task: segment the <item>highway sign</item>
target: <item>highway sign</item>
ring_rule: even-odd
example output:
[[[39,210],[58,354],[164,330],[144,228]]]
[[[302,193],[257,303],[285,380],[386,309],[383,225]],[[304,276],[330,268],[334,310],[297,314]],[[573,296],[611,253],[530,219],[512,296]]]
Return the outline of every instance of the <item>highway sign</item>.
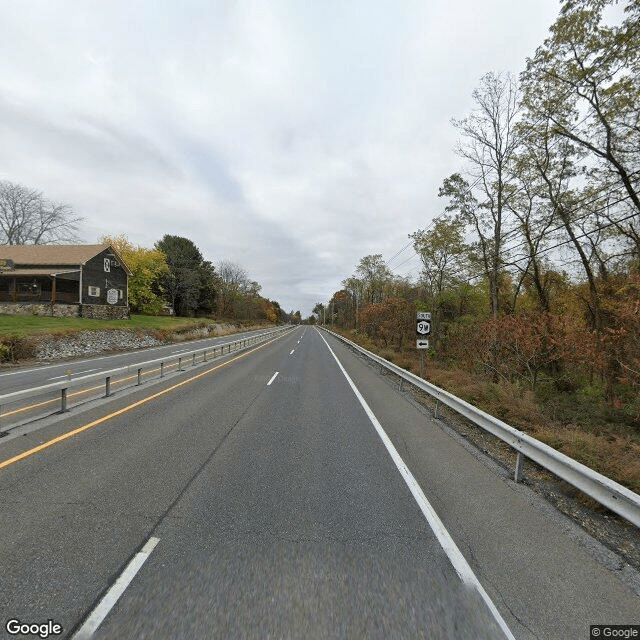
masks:
[[[417,349],[429,349],[429,340],[425,338],[431,333],[431,312],[418,311],[416,317],[416,330],[418,335],[416,343]],[[421,354],[421,376],[422,374],[422,364],[423,354]]]
[[[427,320],[418,320],[416,329],[418,334],[425,335],[429,335],[431,331],[431,322]]]

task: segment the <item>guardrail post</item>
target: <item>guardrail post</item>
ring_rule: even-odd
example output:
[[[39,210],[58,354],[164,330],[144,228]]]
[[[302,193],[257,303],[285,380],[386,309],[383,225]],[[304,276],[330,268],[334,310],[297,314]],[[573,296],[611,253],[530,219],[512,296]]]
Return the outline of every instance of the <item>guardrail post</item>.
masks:
[[[109,397],[111,394],[111,378],[112,377],[108,376],[105,379],[105,397]]]
[[[67,388],[63,388],[62,390],[61,388],[61,412],[66,412],[67,410]]]
[[[434,419],[438,417],[438,410],[439,402],[439,398],[436,397],[436,400],[434,408],[434,416],[433,414]]]
[[[522,479],[524,460],[525,456],[519,451],[517,453],[515,469],[514,474],[514,480],[516,483],[520,483]]]
[[[178,362],[178,371],[182,371],[182,359],[183,358],[179,357]]]
[[[399,391],[403,391],[403,386],[404,380],[401,376],[399,383]]]
[[[196,354],[194,351],[192,359],[192,366],[196,366]]]
[[[203,361],[206,362],[207,362],[207,351],[205,348],[203,356]]]
[[[161,362],[160,365],[160,378],[163,378],[164,376],[164,362]]]
[[[141,377],[142,375],[142,368],[138,368],[137,371],[137,385],[135,386],[140,386],[142,383]]]

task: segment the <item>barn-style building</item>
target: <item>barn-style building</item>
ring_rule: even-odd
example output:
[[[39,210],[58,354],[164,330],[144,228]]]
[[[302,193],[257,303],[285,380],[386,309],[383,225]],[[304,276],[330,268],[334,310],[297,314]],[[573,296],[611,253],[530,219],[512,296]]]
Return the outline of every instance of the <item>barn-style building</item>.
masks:
[[[112,244],[94,245],[0,245],[0,313],[64,316],[74,316],[105,319],[129,317],[128,294],[128,277],[133,274]]]

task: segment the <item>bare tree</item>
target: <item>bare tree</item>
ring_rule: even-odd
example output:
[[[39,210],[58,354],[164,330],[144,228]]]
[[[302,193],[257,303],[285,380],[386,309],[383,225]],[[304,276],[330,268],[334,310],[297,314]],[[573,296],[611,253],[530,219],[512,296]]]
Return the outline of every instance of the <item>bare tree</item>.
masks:
[[[640,3],[636,0],[624,0],[620,4],[625,17],[617,24],[610,24],[602,17],[607,7],[618,3],[611,0],[564,0],[559,17],[550,30],[550,35],[538,49],[521,76],[526,108],[533,118],[549,121],[551,136],[569,141],[584,152],[593,164],[591,178],[604,183],[616,182],[636,212],[640,212],[640,67]]]
[[[460,212],[474,228],[488,279],[491,311],[494,318],[498,316],[500,282],[503,269],[503,248],[506,206],[510,190],[508,184],[513,172],[513,163],[520,142],[516,125],[520,112],[518,84],[510,74],[504,75],[491,72],[482,77],[479,88],[472,93],[476,106],[468,118],[452,121],[463,137],[455,151],[467,162],[467,173],[475,182],[468,187],[470,194],[476,185],[479,194],[477,206]],[[450,196],[446,183],[440,195]]]
[[[248,272],[240,265],[225,259],[219,263],[216,270],[219,277],[228,287],[240,290],[246,287],[249,280]]]
[[[218,314],[222,316],[229,315],[237,316],[236,315],[243,312],[242,305],[242,300],[251,287],[251,283],[247,271],[240,265],[228,260],[223,260],[217,265],[216,270],[219,280],[217,303],[217,308]]]
[[[46,199],[40,191],[18,184],[7,181],[0,181],[0,244],[18,245],[25,244],[41,244],[77,241],[76,231],[82,218],[75,215],[72,208],[66,204],[53,202]]]

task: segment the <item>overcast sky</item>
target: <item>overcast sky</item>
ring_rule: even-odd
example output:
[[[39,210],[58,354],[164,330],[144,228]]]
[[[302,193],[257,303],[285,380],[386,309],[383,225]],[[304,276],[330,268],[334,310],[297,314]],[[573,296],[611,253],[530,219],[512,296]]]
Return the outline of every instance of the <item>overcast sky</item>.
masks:
[[[518,73],[545,37],[559,10],[558,0],[236,0],[125,0],[1,0],[0,5],[0,177],[40,189],[50,198],[68,203],[87,220],[80,231],[83,241],[94,244],[101,235],[124,233],[134,243],[149,247],[166,233],[189,237],[214,264],[225,258],[239,263],[264,287],[261,294],[307,316],[317,301],[327,301],[364,255],[380,253],[388,260],[408,242],[407,234],[424,227],[443,210],[436,191],[444,178],[462,167],[453,150],[456,134],[449,119],[466,115],[472,107],[471,94],[483,74],[491,70]],[[398,274],[417,274],[418,264],[410,248],[390,262]]]

